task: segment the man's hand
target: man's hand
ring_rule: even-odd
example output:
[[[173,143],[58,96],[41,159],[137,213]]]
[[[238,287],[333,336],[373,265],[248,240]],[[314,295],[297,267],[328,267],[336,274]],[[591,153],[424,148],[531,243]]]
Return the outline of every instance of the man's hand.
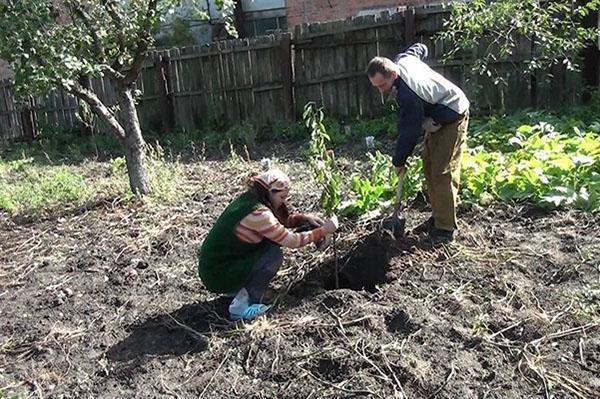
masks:
[[[405,173],[406,171],[406,166],[404,165],[400,165],[402,166],[396,166],[395,169],[397,176],[399,176]]]
[[[423,130],[428,133],[432,133],[438,131],[442,126],[443,125],[437,123],[431,118],[425,118],[425,119],[422,126]]]

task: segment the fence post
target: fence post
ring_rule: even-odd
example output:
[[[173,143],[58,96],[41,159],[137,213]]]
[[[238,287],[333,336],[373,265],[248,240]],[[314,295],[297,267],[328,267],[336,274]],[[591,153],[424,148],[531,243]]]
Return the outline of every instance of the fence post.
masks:
[[[404,13],[405,19],[405,38],[406,46],[413,44],[416,36],[415,13],[415,7],[411,7],[406,9]]]
[[[588,102],[591,100],[593,91],[594,91],[600,86],[600,36],[595,43],[590,43],[583,51],[583,67],[582,74],[584,87],[583,94],[583,101]],[[584,27],[589,28],[600,28],[600,12],[596,11],[592,11],[584,20]]]
[[[36,139],[38,135],[36,119],[36,115],[35,115],[33,98],[29,95],[21,112],[21,122],[23,131],[23,135],[27,141],[31,142]]]
[[[162,129],[163,133],[171,132],[175,126],[175,118],[173,98],[169,77],[169,56],[164,54],[159,54],[155,62],[156,78],[157,88],[159,99]]]
[[[291,43],[291,37],[289,33],[281,35],[280,49],[282,82],[283,88],[283,95],[285,114],[286,119],[290,121],[294,120],[294,111],[293,80],[292,60]]]
[[[536,108],[538,101],[538,81],[536,71],[533,71],[529,76],[529,82],[530,88],[529,86],[530,101],[529,106]],[[536,50],[535,47],[535,42],[532,40],[530,44],[530,54],[529,58],[534,58]]]

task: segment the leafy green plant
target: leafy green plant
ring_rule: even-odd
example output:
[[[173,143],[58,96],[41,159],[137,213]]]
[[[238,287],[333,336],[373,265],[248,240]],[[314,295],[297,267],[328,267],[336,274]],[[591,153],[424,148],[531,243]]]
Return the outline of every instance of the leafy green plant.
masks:
[[[4,160],[0,157],[0,209],[9,213],[34,214],[38,212],[71,205],[79,205],[96,198],[120,196],[125,199],[130,199],[134,196],[128,188],[127,167],[126,159],[122,157],[115,158],[106,163],[99,164],[94,162],[79,166],[39,163],[32,157],[13,160]],[[155,190],[146,199],[164,202],[170,202],[178,199],[183,193],[184,188],[181,182],[183,178],[183,170],[177,159],[168,161],[161,146],[157,145],[147,148],[149,176]]]
[[[346,202],[343,206],[343,212],[348,215],[360,216],[371,211],[377,210],[381,207],[389,206],[395,195],[398,178],[391,164],[391,159],[387,156],[377,151],[374,155],[370,153],[367,154],[369,165],[368,170],[362,173],[354,173],[351,178],[351,183],[350,185],[353,199]]]
[[[372,136],[378,138],[395,138],[397,135],[397,129],[396,125],[397,121],[397,117],[395,113],[390,112],[383,116],[383,117],[371,119],[358,119],[349,123],[349,127],[350,133],[348,137],[349,140],[357,138],[362,139],[367,136]]]
[[[183,169],[177,158],[168,160],[163,149],[158,143],[148,148],[148,160],[150,180],[153,188],[150,198],[163,202],[173,202],[180,198],[183,194],[183,187],[182,182],[184,178],[184,174]]]
[[[255,145],[257,137],[257,128],[247,121],[242,123],[231,127],[226,131],[225,135],[225,139],[233,144],[238,144],[245,145],[250,148],[253,148]]]
[[[183,179],[183,171],[181,166],[177,160],[168,161],[165,155],[164,150],[157,142],[156,144],[147,148],[149,177],[154,188],[152,193],[148,198],[166,202],[171,202],[179,198],[182,193],[181,183]],[[134,194],[127,190],[127,182],[126,178],[127,174],[127,165],[125,157],[118,157],[109,161],[108,168],[110,179],[98,190],[114,195],[118,195],[126,199],[132,199]]]
[[[364,215],[373,212],[377,212],[392,205],[396,195],[396,189],[398,182],[398,177],[391,161],[391,157],[376,150],[375,154],[367,153],[368,161],[368,167],[366,171],[354,173],[351,179],[351,192],[353,198],[342,205],[343,213],[347,215],[358,216]],[[420,159],[414,161],[408,169],[404,179],[403,200],[412,199],[422,188],[422,181],[423,177],[422,166],[422,160]]]
[[[192,33],[190,20],[179,17],[175,17],[171,22],[167,33],[163,33],[156,40],[156,46],[164,48],[189,46],[197,44],[195,37]]]
[[[310,102],[306,104],[304,109],[303,118],[307,127],[311,133],[309,156],[308,162],[313,172],[315,179],[322,188],[321,198],[320,199],[321,205],[325,211],[326,216],[332,216],[337,213],[341,202],[341,191],[342,176],[336,165],[334,154],[332,150],[327,149],[327,145],[331,140],[323,123],[324,115],[322,108],[317,108],[315,103]],[[339,288],[339,270],[336,243],[336,237],[334,233],[333,237],[334,267],[335,288]]]
[[[539,123],[534,126],[522,125],[507,142],[508,148],[503,145],[503,150],[490,151],[481,146],[470,149],[464,156],[462,175],[464,197],[472,201],[478,201],[486,204],[493,200],[510,201],[520,201],[527,200],[548,207],[568,206],[590,211],[600,211],[600,145],[598,133],[590,131],[585,133],[576,128],[572,134],[565,134],[558,131],[551,125],[546,123]]]
[[[10,396],[6,393],[1,390],[0,391],[0,399],[22,399],[23,397],[22,395],[12,394]]]
[[[130,1],[65,1],[57,8],[53,1],[22,0],[0,2],[0,57],[9,62],[14,74],[12,89],[17,96],[44,95],[56,90],[61,90],[88,104],[90,109],[119,142],[127,159],[130,190],[137,195],[149,194],[151,190],[146,162],[145,145],[136,109],[136,98],[139,92],[135,85],[150,48],[154,41],[153,33],[167,14],[181,2],[174,0]],[[119,101],[119,112],[97,93],[95,88],[85,83],[87,78],[104,78],[110,82]]]
[[[576,301],[577,305],[575,313],[577,316],[585,320],[593,319],[600,316],[600,284],[595,286],[586,286],[579,289],[574,293],[571,293]]]

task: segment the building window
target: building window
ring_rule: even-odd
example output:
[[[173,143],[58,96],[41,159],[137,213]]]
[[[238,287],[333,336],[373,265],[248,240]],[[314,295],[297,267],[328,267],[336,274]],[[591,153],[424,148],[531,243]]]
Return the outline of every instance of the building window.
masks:
[[[268,34],[275,32],[287,30],[287,19],[284,15],[279,17],[274,17],[249,20],[244,21],[244,28],[245,32],[248,37],[253,37]]]

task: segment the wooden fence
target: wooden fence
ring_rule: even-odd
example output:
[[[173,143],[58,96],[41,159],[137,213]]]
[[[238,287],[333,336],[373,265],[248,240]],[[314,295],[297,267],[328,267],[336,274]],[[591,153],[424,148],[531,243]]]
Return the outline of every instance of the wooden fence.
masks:
[[[221,123],[225,121],[233,123],[249,120],[260,125],[271,123],[283,117],[292,118],[292,103],[291,56],[290,34],[264,36],[260,38],[215,42],[205,46],[197,46],[158,52],[151,54],[149,63],[142,71],[138,86],[143,93],[138,111],[142,125],[149,128],[167,130],[174,128],[189,130],[200,127],[210,122]]]
[[[535,50],[527,41],[521,41],[513,59],[496,63],[493,67],[507,73],[509,90],[501,90],[487,75],[466,79],[475,54],[460,54],[450,63],[441,63],[445,50],[444,43],[432,39],[439,32],[449,12],[448,8],[423,6],[392,15],[368,16],[333,22],[298,25],[294,32],[248,39],[217,42],[206,45],[154,52],[149,55],[136,85],[142,94],[139,100],[138,113],[143,128],[166,131],[177,129],[191,130],[213,123],[238,123],[246,120],[260,127],[282,119],[291,120],[297,116],[307,101],[314,101],[325,107],[327,114],[339,117],[379,115],[383,109],[383,99],[371,86],[364,73],[368,60],[377,55],[392,57],[408,44],[418,41],[426,44],[431,51],[427,63],[464,89],[471,100],[474,109],[514,109],[532,106],[549,106],[577,102],[582,85],[580,73],[567,72],[561,65],[553,71],[554,77],[549,85],[540,85],[541,78],[523,74],[523,64]],[[27,107],[16,106],[7,82],[0,85],[0,135],[3,141],[35,135],[36,126],[46,125],[66,128],[76,126],[77,99],[58,91],[43,98],[32,99]],[[108,79],[92,79],[90,85],[106,104],[114,104],[118,101],[114,88]]]

